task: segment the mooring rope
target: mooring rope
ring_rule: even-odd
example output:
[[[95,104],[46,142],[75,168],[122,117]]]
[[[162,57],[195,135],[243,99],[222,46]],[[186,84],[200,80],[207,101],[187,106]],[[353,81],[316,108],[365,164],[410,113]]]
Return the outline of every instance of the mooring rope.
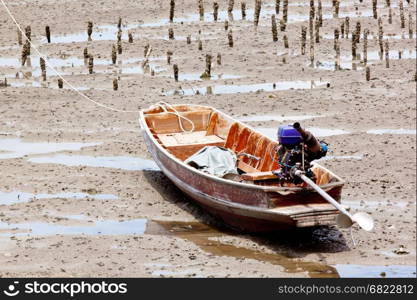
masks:
[[[182,115],[171,105],[163,101],[161,101],[152,106],[156,107],[160,107],[165,113],[169,114],[173,114],[177,116],[178,117],[178,121],[180,128],[183,132],[190,133],[194,131],[195,129],[195,125],[193,121],[192,121],[188,118]],[[189,130],[187,130],[183,127],[181,119],[183,119],[191,124],[191,129]],[[167,108],[171,109],[173,112],[168,111]]]
[[[17,27],[18,29],[26,39],[38,55],[45,60],[46,65],[67,85],[79,95],[83,98],[93,103],[98,106],[112,111],[124,113],[138,113],[141,111],[137,110],[126,110],[114,108],[101,103],[94,100],[89,97],[83,93],[81,92],[63,77],[49,62],[45,55],[43,55],[31,41],[27,38],[26,34],[22,29],[13,15],[5,3],[4,0],[0,0],[2,4],[6,11]]]

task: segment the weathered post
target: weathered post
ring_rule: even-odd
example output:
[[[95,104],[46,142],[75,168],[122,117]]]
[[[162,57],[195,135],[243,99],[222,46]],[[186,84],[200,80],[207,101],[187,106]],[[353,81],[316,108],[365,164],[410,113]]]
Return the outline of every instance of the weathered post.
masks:
[[[45,27],[45,32],[47,40],[48,43],[52,43],[51,42],[50,27],[48,26]]]
[[[227,31],[229,27],[229,22],[226,20],[225,19],[224,26],[225,31]]]
[[[222,64],[222,58],[220,53],[218,53],[217,56],[217,64],[220,65]]]
[[[23,45],[22,32],[18,29],[17,31],[18,45]]]
[[[376,19],[378,18],[377,11],[377,0],[372,0],[373,14],[373,18]]]
[[[40,57],[40,64],[42,79],[44,81],[46,81],[46,68],[45,59],[42,57]]]
[[[231,28],[228,33],[228,43],[229,47],[230,47],[232,48],[234,44],[233,39],[233,34]]]
[[[287,35],[284,35],[283,38],[284,44],[284,46],[287,50],[289,48],[289,44]]]
[[[113,90],[116,91],[118,90],[118,81],[116,77],[114,80],[113,78]]]
[[[29,24],[27,27],[26,25],[25,32],[25,33],[27,40],[31,41],[31,27]]]
[[[361,25],[360,21],[357,21],[356,24],[356,43],[359,43],[360,41]]]
[[[191,44],[191,35],[187,35],[187,36],[186,40],[187,44]]]
[[[121,41],[122,39],[122,31],[120,28],[117,33],[117,41]]]
[[[409,25],[408,27],[409,39],[413,39],[413,23],[412,14],[412,10],[409,10],[409,21],[408,25]]]
[[[128,31],[128,41],[129,43],[133,43],[133,36],[132,32]]]
[[[306,26],[302,26],[301,29],[301,54],[304,55],[305,55],[306,51],[306,38],[307,30]]]
[[[391,24],[392,24],[392,11],[391,7],[389,7],[388,18],[388,23]]]
[[[58,88],[61,89],[63,88],[63,81],[60,77],[58,80]]]
[[[29,55],[30,55],[29,48],[30,50],[30,45],[28,41],[26,41],[23,46],[22,49],[21,60],[22,66],[24,66],[26,62]]]
[[[175,7],[175,0],[170,0],[170,10],[169,17],[170,23],[172,23],[174,19]]]
[[[356,60],[356,46],[357,48],[356,40],[356,32],[354,32],[356,31],[352,32],[352,40],[351,44],[352,48],[352,61],[355,60]]]
[[[122,19],[120,16],[118,20],[118,25],[117,26],[120,31],[122,27]]]
[[[347,17],[345,19],[345,38],[348,39],[349,37],[349,30],[350,32],[349,27],[350,19],[351,18]]]
[[[113,44],[112,47],[112,56],[111,54],[112,60],[112,64],[115,65],[117,61],[117,49],[115,44]]]
[[[171,63],[171,58],[173,54],[173,52],[169,50],[167,52],[167,64],[170,65]]]
[[[91,34],[92,36],[93,28],[93,22],[89,21],[88,23],[87,30],[88,37],[88,41],[92,41]]]
[[[405,27],[405,23],[404,10],[403,1],[401,0],[399,0],[399,6],[400,14],[401,28],[404,29]]]
[[[199,0],[198,5],[199,5],[199,9],[200,21],[204,21],[204,7],[203,0]]]
[[[260,11],[261,13],[262,0],[255,0],[255,4],[254,19],[254,23],[255,27],[257,27],[259,23]]]
[[[211,66],[212,56],[208,54],[206,54],[206,64],[205,71],[203,75],[205,75],[206,78],[211,78]]]
[[[120,54],[121,55],[123,51],[122,46],[122,42],[121,41],[117,41],[117,46],[118,54]]]
[[[242,20],[246,20],[246,2],[242,1],[241,4],[241,10]]]
[[[214,21],[217,21],[218,19],[218,14],[219,4],[217,2],[213,2],[213,15]]]
[[[92,56],[90,53],[89,57],[88,66],[89,74],[93,74],[94,62],[93,54]]]
[[[282,20],[281,18],[280,23],[280,31],[283,32],[286,30],[286,24],[283,18]]]
[[[233,21],[233,12],[234,4],[234,0],[229,0],[228,3],[228,7],[227,12],[228,10],[228,16],[229,20]]]
[[[203,49],[203,45],[201,39],[199,39],[198,42],[198,50],[202,51]]]
[[[283,5],[283,19],[286,24],[288,21],[288,0],[284,0]]]
[[[367,29],[364,30],[363,43],[363,62],[366,67],[367,64],[367,52],[368,42],[368,38],[369,30]]]
[[[341,38],[343,39],[345,36],[345,24],[343,21],[340,26]]]
[[[179,69],[177,64],[174,64],[173,66],[174,78],[177,83],[178,81],[178,77]]]
[[[339,0],[336,0],[335,3],[334,9],[334,13],[333,17],[336,18],[340,17],[339,16],[339,7],[340,3]]]
[[[320,22],[318,18],[315,21],[315,42],[318,43],[320,42],[320,35],[319,31],[320,27]]]
[[[271,18],[272,34],[272,38],[274,42],[277,42],[278,40],[278,36],[276,20],[275,15],[272,15]]]
[[[275,3],[275,13],[278,14],[279,14],[280,8],[280,0],[276,0]]]
[[[340,70],[340,42],[341,41],[337,40],[335,46],[336,55],[335,66],[335,71]]]
[[[370,68],[368,65],[366,68],[366,81],[370,81]]]
[[[383,58],[384,49],[383,44],[383,29],[382,20],[380,17],[378,20],[378,35],[379,49],[380,47],[379,54],[380,60],[384,59]]]
[[[339,31],[336,27],[336,29],[334,29],[334,50],[336,50],[336,46],[339,40]]]
[[[386,68],[389,68],[389,43],[387,39],[385,42],[385,54]]]
[[[322,7],[322,3],[321,0],[318,0],[318,14],[319,26],[322,27],[323,25]]]

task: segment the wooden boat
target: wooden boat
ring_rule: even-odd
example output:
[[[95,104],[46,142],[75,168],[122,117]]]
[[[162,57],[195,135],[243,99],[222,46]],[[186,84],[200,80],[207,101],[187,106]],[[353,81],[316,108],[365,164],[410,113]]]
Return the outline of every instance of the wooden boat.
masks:
[[[211,107],[194,105],[157,105],[140,112],[140,122],[147,147],[153,158],[163,172],[175,185],[209,212],[223,220],[227,224],[237,229],[252,232],[264,232],[292,228],[335,224],[335,218],[339,212],[316,192],[306,185],[280,184],[271,171],[279,168],[270,153],[279,143],[248,126]],[[246,157],[239,159],[237,165],[242,174],[231,178],[221,178],[201,171],[185,163],[183,161],[207,145],[224,147],[238,153],[244,152],[262,158],[258,161]],[[344,181],[332,172],[315,162],[312,170],[317,178],[317,184],[330,195],[339,202]],[[190,122],[178,117],[178,114],[193,122],[194,129],[191,133],[192,126]]]

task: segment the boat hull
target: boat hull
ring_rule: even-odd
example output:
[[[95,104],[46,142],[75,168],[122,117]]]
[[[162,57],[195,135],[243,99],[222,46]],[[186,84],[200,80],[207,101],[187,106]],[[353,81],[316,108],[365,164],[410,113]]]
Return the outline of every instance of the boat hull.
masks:
[[[227,180],[221,180],[215,179],[187,166],[172,156],[159,145],[146,128],[145,122],[141,119],[145,142],[149,151],[163,173],[181,190],[206,210],[233,228],[250,232],[266,232],[299,227],[334,224],[335,215],[319,216],[308,223],[302,223],[291,215],[278,213],[269,209],[271,203],[277,203],[291,200],[314,202],[320,203],[324,200],[314,191],[306,189],[300,189],[300,191],[287,193],[272,192],[253,185],[235,184]],[[326,191],[335,199],[340,200],[341,186],[334,186]]]

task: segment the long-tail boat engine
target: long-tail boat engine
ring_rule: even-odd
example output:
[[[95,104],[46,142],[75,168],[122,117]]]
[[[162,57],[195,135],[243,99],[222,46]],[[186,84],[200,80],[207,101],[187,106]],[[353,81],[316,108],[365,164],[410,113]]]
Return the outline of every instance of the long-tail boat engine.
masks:
[[[295,175],[296,171],[300,170],[308,177],[315,182],[316,180],[315,175],[311,169],[312,165],[311,164],[312,161],[323,157],[327,154],[328,144],[323,141],[319,141],[311,132],[304,130],[298,122],[297,122],[292,125],[280,126],[278,130],[278,140],[280,144],[277,150],[276,156],[278,159],[279,169],[272,172],[278,177],[282,183],[291,183],[298,184],[303,182],[301,178]]]

